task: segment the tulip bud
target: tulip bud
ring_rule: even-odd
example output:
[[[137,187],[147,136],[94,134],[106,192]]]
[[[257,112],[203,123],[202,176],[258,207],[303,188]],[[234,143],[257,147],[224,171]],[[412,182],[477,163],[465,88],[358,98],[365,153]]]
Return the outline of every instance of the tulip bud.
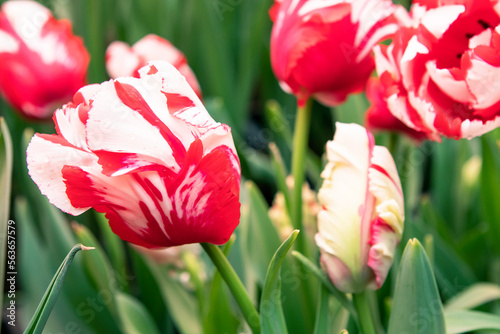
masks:
[[[339,290],[348,293],[357,293],[369,289],[377,289],[381,287],[392,264],[395,250],[402,236],[404,216],[404,203],[401,185],[393,158],[385,147],[376,146],[372,134],[360,125],[337,123],[334,140],[327,143],[328,162],[321,175],[324,181],[318,195],[322,208],[318,215],[318,232],[315,239],[321,251],[321,262],[332,281]]]

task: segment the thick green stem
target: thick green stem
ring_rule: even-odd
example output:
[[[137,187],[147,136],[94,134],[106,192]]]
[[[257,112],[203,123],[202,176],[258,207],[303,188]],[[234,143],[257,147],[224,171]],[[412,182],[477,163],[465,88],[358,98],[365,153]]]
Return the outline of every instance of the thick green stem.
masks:
[[[294,181],[294,186],[292,194],[291,218],[294,229],[302,230],[302,187],[305,180],[306,152],[307,153],[309,132],[311,116],[311,99],[302,105],[298,105],[294,132],[292,158],[292,173]],[[300,233],[297,242],[297,247],[299,251],[307,256],[309,252],[306,246],[306,233]]]
[[[369,305],[368,306],[368,301],[366,292],[359,293],[353,294],[353,301],[358,314],[360,328],[362,333],[367,334],[376,334],[372,317]]]
[[[219,247],[212,244],[205,243],[201,243],[201,245],[212,261],[229,288],[240,308],[249,326],[254,334],[260,334],[260,317],[255,307],[247,293],[241,281]]]
[[[291,198],[291,208],[290,217],[294,228],[302,231],[298,236],[296,242],[296,246],[298,251],[307,257],[311,257],[310,250],[307,244],[307,235],[303,230],[302,195],[302,188],[305,181],[306,155],[308,144],[311,116],[311,108],[312,100],[309,100],[304,103],[298,103],[293,139],[292,160],[292,174],[294,182]],[[314,297],[315,293],[313,287],[307,279],[301,279],[300,283],[303,303],[308,306],[305,307],[304,321],[312,323],[314,320]],[[306,273],[305,268],[299,263],[299,269],[305,277],[309,277]]]

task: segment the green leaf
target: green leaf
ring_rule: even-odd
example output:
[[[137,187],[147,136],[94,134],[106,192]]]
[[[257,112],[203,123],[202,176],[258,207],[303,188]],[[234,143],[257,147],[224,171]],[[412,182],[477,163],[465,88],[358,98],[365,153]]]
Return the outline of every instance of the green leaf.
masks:
[[[143,258],[146,264],[159,286],[161,293],[171,315],[179,331],[183,334],[202,334],[202,326],[200,319],[199,310],[194,296],[188,293],[181,283],[170,276],[167,269],[160,267],[147,258]]]
[[[3,292],[4,282],[5,257],[7,240],[9,233],[15,233],[15,229],[11,229],[16,226],[11,226],[8,232],[8,225],[11,225],[9,218],[10,197],[11,191],[12,166],[13,162],[13,154],[11,137],[6,123],[3,117],[0,117],[0,281],[1,279],[0,287]],[[0,296],[0,305],[3,305],[3,293]],[[0,311],[0,317],[2,316],[3,307]],[[11,235],[13,238],[15,235]]]
[[[24,300],[25,314],[30,315],[35,313],[37,307],[53,277],[54,273],[60,265],[60,259],[66,257],[67,253],[62,256],[58,256],[49,252],[35,223],[33,212],[30,208],[31,204],[23,197],[17,196],[14,202],[14,211],[17,227],[23,232],[18,234],[18,255],[18,265],[17,269],[19,282],[23,287],[23,295],[30,297]],[[45,331],[54,333],[65,332],[64,326],[69,322],[75,323],[84,332],[91,332],[97,330],[88,326],[97,326],[108,333],[118,333],[112,321],[105,322],[110,317],[108,312],[95,312],[87,302],[82,303],[88,296],[95,296],[96,291],[92,289],[83,274],[80,255],[73,260],[72,267],[67,273],[65,279],[71,283],[63,286],[60,293],[63,298],[59,298],[45,327]],[[72,297],[68,296],[68,290],[79,294]],[[24,327],[28,324],[29,318],[23,320]],[[36,275],[33,274],[33,268],[36,268]],[[78,289],[73,288],[78,285]]]
[[[316,276],[329,291],[341,304],[345,308],[356,318],[356,312],[353,305],[351,300],[349,300],[345,294],[337,289],[323,271],[319,268],[310,260],[300,253],[296,251],[292,251],[292,255],[304,265],[306,269]]]
[[[320,291],[320,297],[318,300],[318,309],[315,322],[314,334],[319,334],[328,333],[329,327],[330,327],[329,320],[329,299],[331,295],[326,287],[322,284]]]
[[[455,311],[445,311],[446,331],[449,334],[453,334],[464,333],[477,330],[500,330],[500,316],[476,311],[453,310]]]
[[[54,306],[68,269],[71,264],[76,253],[81,250],[88,250],[94,248],[82,246],[80,243],[72,248],[60,266],[53,278],[28,326],[25,331],[25,333],[41,333]]]
[[[125,261],[125,252],[123,242],[111,229],[108,221],[104,214],[96,212],[95,213],[97,220],[102,236],[103,240],[103,244],[106,250],[109,255],[110,261],[115,271],[120,274],[125,275],[125,270],[126,266]]]
[[[260,305],[261,327],[263,334],[271,333],[287,333],[287,330],[281,302],[281,286],[280,269],[286,255],[292,246],[298,235],[299,230],[295,230],[290,235],[277,250],[272,259],[269,265],[266,277],[264,288],[262,293]]]
[[[477,283],[467,288],[467,289],[448,301],[445,306],[445,311],[465,310],[474,308],[494,300],[500,299],[500,286],[490,283]]]
[[[252,270],[256,275],[258,282],[263,286],[265,281],[266,273],[266,269],[272,258],[276,249],[280,246],[281,242],[278,234],[268,215],[268,206],[260,191],[254,183],[249,181],[245,183],[245,188],[248,194],[248,212],[247,221],[242,221],[242,234],[241,238],[243,254],[247,255],[245,260],[249,263]]]
[[[111,295],[110,302],[105,304],[118,322],[119,321],[116,302],[114,297],[117,289],[115,284],[116,279],[113,273],[113,270],[105,253],[103,252],[102,247],[89,229],[85,226],[74,223],[73,228],[80,242],[96,247],[96,251],[90,253],[84,254],[83,259],[85,269],[88,276],[94,287],[97,291],[104,292]]]
[[[137,284],[137,293],[136,295],[145,306],[154,319],[157,326],[162,333],[169,334],[176,333],[173,322],[169,313],[158,283],[145,262],[143,257],[138,251],[130,251],[134,276],[134,280]]]
[[[413,239],[408,241],[404,251],[397,276],[392,309],[389,322],[388,334],[415,333],[421,332],[437,334],[445,333],[445,326],[442,306],[440,297],[431,267],[427,256],[423,247],[417,239]]]
[[[155,334],[159,332],[151,316],[142,304],[136,298],[124,293],[118,292],[115,296],[119,312],[123,325],[123,329],[126,334],[143,334],[141,333]]]

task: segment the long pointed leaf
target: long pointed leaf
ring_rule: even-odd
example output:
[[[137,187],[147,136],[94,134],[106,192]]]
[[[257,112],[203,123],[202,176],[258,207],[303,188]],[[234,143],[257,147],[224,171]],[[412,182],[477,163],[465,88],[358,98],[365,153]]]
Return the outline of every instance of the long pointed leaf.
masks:
[[[287,330],[281,302],[281,286],[280,269],[286,255],[292,246],[298,235],[299,231],[295,229],[276,251],[269,265],[266,277],[264,288],[262,293],[260,306],[261,326],[262,332],[263,334],[282,333],[287,333]]]
[[[431,267],[427,256],[423,247],[417,239],[413,239],[408,241],[401,260],[395,287],[393,304],[389,322],[388,334],[415,333],[422,333],[445,334],[445,326],[442,306],[440,297]]]
[[[471,309],[491,301],[495,300],[500,299],[500,288],[497,284],[487,283],[478,283],[471,286],[453,298],[448,301],[445,306],[445,311],[460,310],[464,310]]]
[[[449,334],[453,334],[464,333],[477,330],[500,330],[500,316],[476,311],[469,311],[457,310],[455,311],[445,312],[446,328],[446,332]]]
[[[94,249],[93,247],[87,247],[77,243],[70,251],[58,269],[47,289],[24,334],[37,333],[41,333],[54,306],[61,288],[68,269],[72,262],[74,257],[78,251]]]

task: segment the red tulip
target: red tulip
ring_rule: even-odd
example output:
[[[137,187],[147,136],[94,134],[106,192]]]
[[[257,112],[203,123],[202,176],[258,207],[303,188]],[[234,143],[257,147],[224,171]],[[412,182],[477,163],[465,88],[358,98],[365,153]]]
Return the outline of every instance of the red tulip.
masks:
[[[81,38],[73,35],[70,22],[66,20],[56,20],[47,8],[34,1],[8,1],[2,4],[0,12],[0,91],[6,100],[27,117],[40,119],[50,117],[54,109],[71,98],[76,91],[86,83],[86,73],[89,60],[89,56],[84,46]]]
[[[426,135],[429,139],[439,141],[442,135],[453,138],[470,138],[484,134],[500,125],[500,88],[498,78],[500,74],[500,13],[498,1],[482,0],[452,0],[445,3],[434,1],[422,1],[412,6],[412,17],[407,26],[400,29],[391,45],[375,47],[377,69],[380,79],[380,92],[388,110],[407,126]]]
[[[144,66],[150,61],[159,60],[166,61],[176,67],[179,72],[184,76],[199,98],[201,98],[201,90],[195,75],[189,66],[186,59],[183,54],[168,41],[154,34],[150,34],[142,38],[131,47],[127,44],[120,41],[116,41],[110,44],[106,52],[106,67],[109,75],[113,78],[128,76],[139,77],[138,70]]]
[[[126,77],[83,87],[70,102],[54,113],[57,135],[35,134],[28,148],[27,155],[29,173],[42,192],[54,205],[71,214],[79,215],[91,207],[106,214],[113,231],[124,240],[147,248],[166,247],[199,242],[222,244],[227,241],[238,224],[240,212],[239,208],[240,166],[229,127],[213,120],[183,76],[167,62],[153,62],[139,70],[139,78]]]
[[[394,5],[388,0],[350,0],[346,1],[294,0],[276,1],[270,13],[274,23],[271,38],[271,61],[274,72],[284,90],[297,96],[299,103],[304,103],[311,95],[325,105],[333,106],[342,103],[350,93],[361,92],[364,88],[366,81],[374,69],[374,62],[371,52],[374,45],[378,42],[391,36],[397,29],[397,21],[394,15],[395,11],[403,9]]]

